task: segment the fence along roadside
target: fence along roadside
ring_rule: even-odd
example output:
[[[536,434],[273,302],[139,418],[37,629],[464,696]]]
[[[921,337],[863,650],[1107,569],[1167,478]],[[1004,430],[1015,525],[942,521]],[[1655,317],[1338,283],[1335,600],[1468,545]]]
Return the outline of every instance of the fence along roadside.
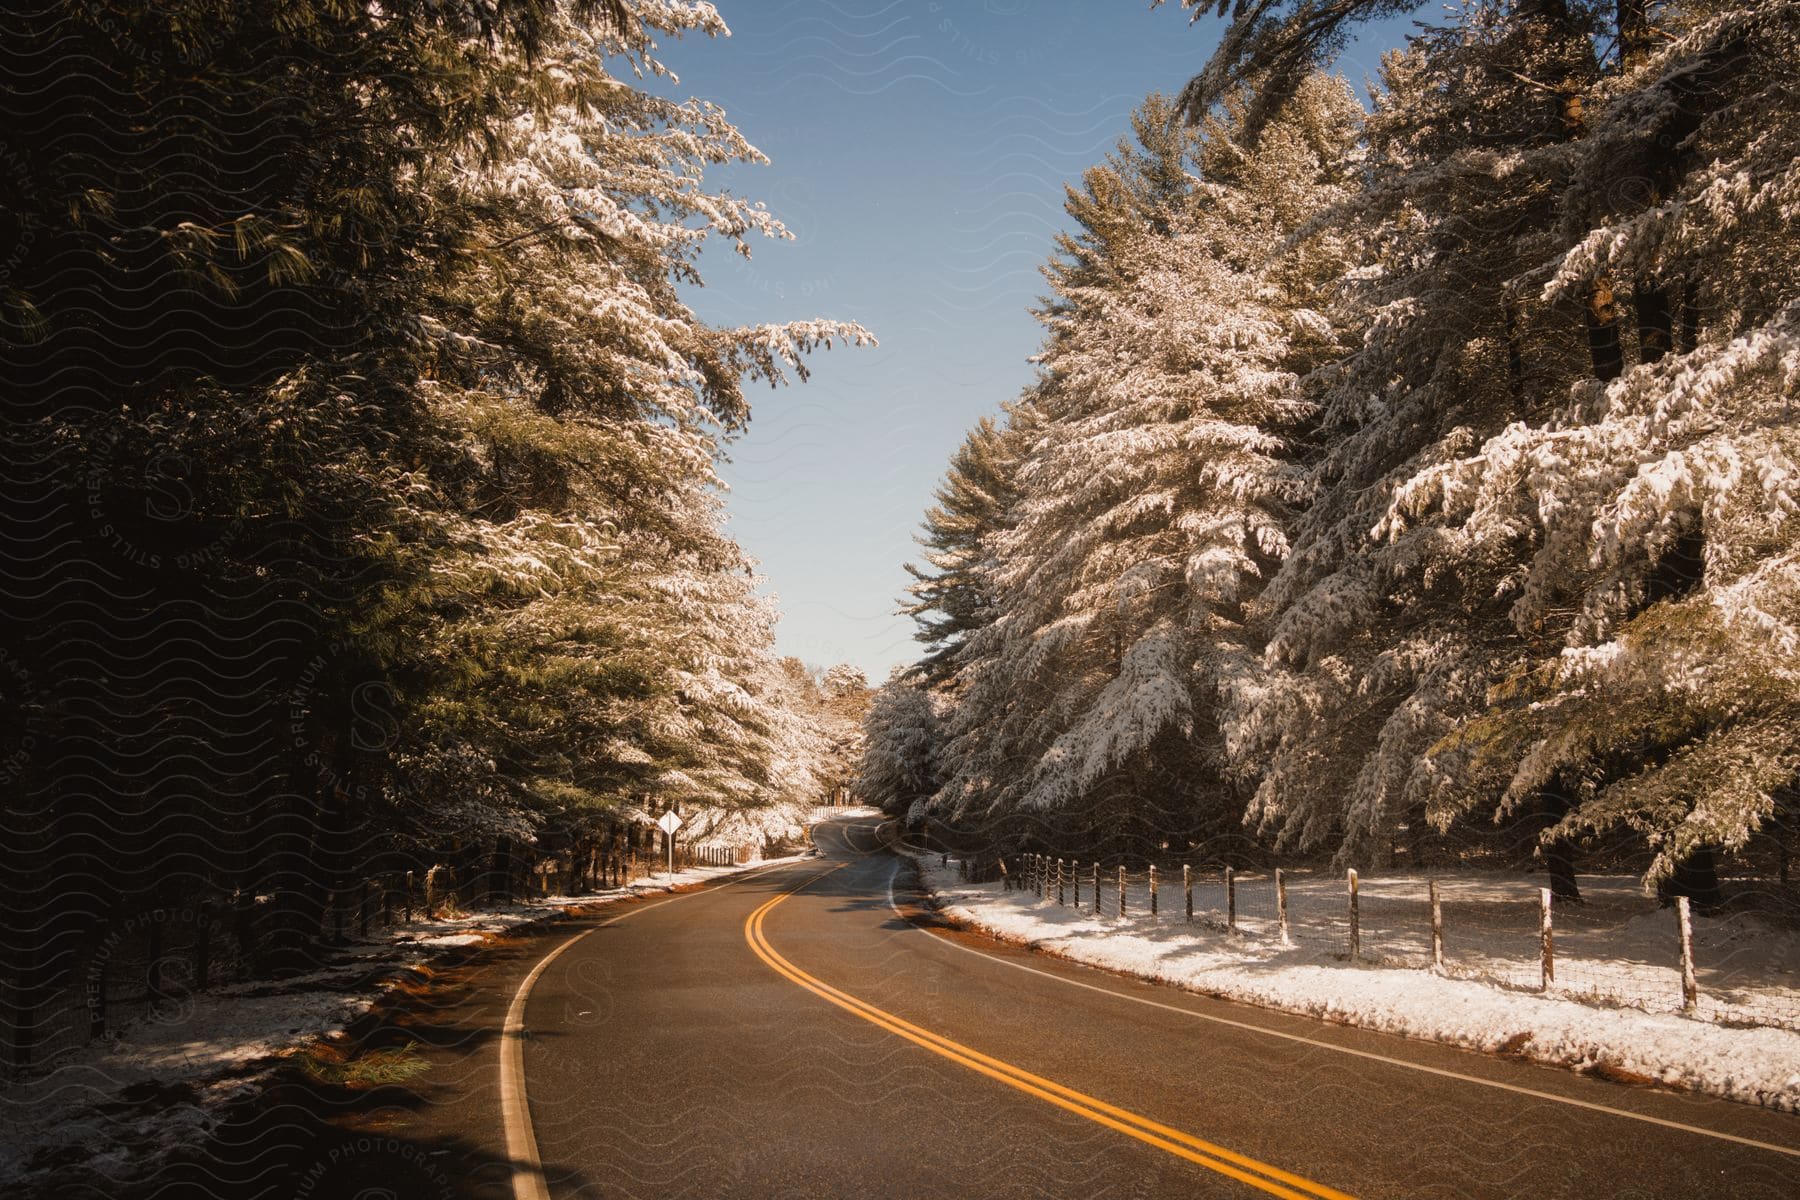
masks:
[[[1246,949],[1291,949],[1368,966],[1432,970],[1443,975],[1590,1003],[1680,1014],[1715,1023],[1800,1029],[1800,989],[1767,978],[1781,973],[1779,962],[1765,969],[1753,951],[1762,931],[1746,913],[1711,920],[1708,939],[1698,939],[1688,898],[1658,909],[1640,894],[1633,906],[1608,893],[1607,903],[1572,906],[1558,903],[1546,887],[1496,898],[1493,881],[1409,876],[1379,879],[1348,870],[1333,890],[1328,873],[1276,869],[1266,875],[1182,865],[1178,876],[1154,866],[1105,872],[1099,862],[1027,853],[983,858],[941,857],[966,881],[1001,885],[1090,915],[1129,923],[1188,924],[1245,940]],[[1788,935],[1800,952],[1800,934]]]

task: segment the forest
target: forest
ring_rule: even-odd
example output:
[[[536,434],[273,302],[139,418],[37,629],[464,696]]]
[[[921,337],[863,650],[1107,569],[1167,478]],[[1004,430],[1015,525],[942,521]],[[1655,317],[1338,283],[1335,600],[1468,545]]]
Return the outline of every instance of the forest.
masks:
[[[1069,224],[1045,263],[1036,381],[967,432],[926,514],[906,603],[924,651],[882,687],[867,718],[861,793],[919,830],[961,845],[1131,859],[1173,849],[1235,860],[1312,855],[1353,866],[1481,860],[1546,870],[1560,898],[1579,899],[1578,869],[1596,863],[1639,871],[1645,883],[1713,904],[1728,870],[1789,878],[1800,770],[1800,249],[1800,3],[1518,0],[1425,11],[1363,100],[1328,64],[1359,22],[1422,8],[1395,0],[1184,0],[1196,22],[1224,20],[1219,51],[1178,96],[1148,96],[1117,148],[1066,189]]]
[[[729,328],[700,321],[682,298],[708,242],[737,249],[787,232],[762,205],[710,185],[708,168],[763,160],[713,104],[664,98],[655,42],[727,33],[712,6],[648,0],[443,4],[422,0],[147,0],[99,5],[41,0],[6,17],[0,153],[0,387],[6,395],[7,601],[0,643],[4,781],[0,1059],[22,1068],[99,1028],[89,979],[125,930],[213,913],[261,973],[305,971],[344,927],[336,902],[370,874],[448,866],[473,894],[512,895],[547,855],[588,879],[621,844],[649,851],[657,814],[677,809],[687,838],[756,845],[772,812],[790,820],[840,787],[864,682],[853,667],[820,674],[773,651],[774,609],[744,551],[723,531],[718,456],[750,418],[750,389],[804,379],[814,350],[874,341],[859,325],[828,320]]]

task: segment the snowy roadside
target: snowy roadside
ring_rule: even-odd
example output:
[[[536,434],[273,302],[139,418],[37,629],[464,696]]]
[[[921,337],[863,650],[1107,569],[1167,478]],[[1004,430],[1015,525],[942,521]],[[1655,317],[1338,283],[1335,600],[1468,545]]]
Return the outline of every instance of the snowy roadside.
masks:
[[[1221,931],[1141,917],[1099,917],[994,884],[962,883],[955,866],[941,867],[936,856],[913,855],[923,882],[944,914],[1000,938],[1088,964],[1256,1005],[1488,1052],[1502,1052],[1625,1081],[1658,1083],[1790,1112],[1800,1112],[1800,1032],[1774,1028],[1732,1028],[1675,1015],[1606,1007],[1441,976],[1429,970],[1349,963],[1313,949],[1252,946]]]
[[[635,896],[668,891],[811,857],[803,854],[733,866],[693,867],[591,894],[549,897],[526,903],[472,909],[456,916],[398,924],[342,946],[332,967],[277,981],[251,981],[198,993],[123,1026],[111,1036],[61,1060],[53,1070],[0,1090],[0,1192],[31,1184],[51,1172],[72,1167],[114,1179],[133,1178],[155,1167],[154,1157],[203,1141],[228,1106],[259,1093],[285,1058],[346,1028],[397,988],[423,980],[432,961],[536,924],[592,911]]]
[[[881,809],[870,806],[817,806],[812,811],[811,825],[833,819],[852,818],[885,818],[886,814]]]

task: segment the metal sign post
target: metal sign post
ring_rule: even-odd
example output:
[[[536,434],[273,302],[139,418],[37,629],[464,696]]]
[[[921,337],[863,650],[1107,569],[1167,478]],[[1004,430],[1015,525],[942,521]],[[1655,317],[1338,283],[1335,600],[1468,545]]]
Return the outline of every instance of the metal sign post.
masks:
[[[657,824],[665,832],[668,848],[668,872],[671,883],[673,876],[673,857],[674,835],[683,823],[681,818],[672,810],[663,814],[658,820]]]

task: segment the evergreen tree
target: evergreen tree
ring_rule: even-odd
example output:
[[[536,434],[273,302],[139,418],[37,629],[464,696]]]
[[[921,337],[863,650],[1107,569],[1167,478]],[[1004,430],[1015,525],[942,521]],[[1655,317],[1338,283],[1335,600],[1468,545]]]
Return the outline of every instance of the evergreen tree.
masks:
[[[952,679],[958,669],[959,653],[973,634],[993,620],[991,539],[1000,529],[1016,497],[1015,475],[1031,418],[1026,404],[1008,404],[1000,419],[983,417],[953,454],[943,480],[934,493],[936,504],[925,513],[923,534],[916,539],[924,546],[926,567],[905,564],[915,581],[907,590],[911,599],[901,609],[920,626],[914,636],[928,648],[916,669],[927,685],[940,686]]]
[[[704,240],[784,233],[761,207],[705,185],[707,166],[761,158],[712,105],[655,98],[632,81],[660,73],[654,38],[726,31],[708,3],[231,4],[181,0],[152,5],[49,4],[9,19],[7,93],[8,221],[22,236],[0,291],[0,375],[15,406],[6,475],[26,514],[11,550],[43,564],[42,583],[9,595],[6,658],[38,688],[6,697],[36,741],[5,814],[14,930],[5,949],[32,1004],[66,982],[83,941],[117,911],[224,890],[272,897],[260,946],[291,962],[308,955],[332,887],[376,866],[421,865],[450,850],[506,880],[531,838],[578,838],[644,804],[758,805],[812,791],[813,749],[795,740],[787,690],[770,681],[772,613],[721,526],[714,460],[749,415],[742,381],[804,376],[803,354],[833,339],[867,340],[856,326],[821,321],[729,330],[701,323],[681,299]]]
[[[1714,860],[1782,820],[1796,790],[1794,553],[1793,318],[1794,4],[1474,3],[1389,57],[1358,147],[1343,94],[1307,72],[1354,21],[1410,6],[1347,2],[1236,5],[1224,46],[1179,106],[1194,132],[1176,132],[1165,104],[1139,113],[1132,142],[1086,176],[1051,268],[1042,365],[1004,512],[981,507],[971,440],[931,518],[947,557],[917,594],[965,599],[925,640],[954,650],[922,667],[947,701],[936,808],[949,816],[1052,823],[1091,839],[1137,821],[1166,834],[1181,811],[1230,812],[1229,780],[1252,786],[1248,822],[1277,848],[1331,850],[1350,862],[1384,859],[1402,827],[1494,816],[1546,859],[1557,894],[1577,899],[1574,854],[1597,835],[1628,828],[1649,851],[1649,879],[1709,898]]]
[[[929,693],[899,672],[875,692],[863,721],[863,747],[856,777],[856,792],[862,801],[911,822],[923,813],[926,802],[935,789],[938,734],[936,709]]]
[[[1181,126],[1167,102],[1154,97],[1134,119],[1134,139],[1088,175],[1068,205],[1079,226],[1051,267],[1041,382],[1032,399],[1034,434],[1020,465],[1013,516],[992,537],[998,618],[971,640],[970,654],[982,660],[949,723],[944,802],[963,811],[1046,814],[1060,825],[1134,826],[1140,840],[1234,823],[1230,795],[1216,784],[1222,769],[1211,698],[1244,663],[1243,605],[1287,548],[1284,524],[1303,487],[1284,442],[1305,415],[1293,366],[1331,327],[1296,294],[1285,296],[1267,250],[1334,193],[1355,125],[1355,106],[1342,89],[1322,80],[1291,106],[1267,156],[1257,159],[1216,122],[1200,134]],[[1302,270],[1285,281],[1303,291]]]
[[[1655,850],[1649,877],[1668,881],[1692,860],[1706,877],[1715,851],[1740,848],[1773,814],[1800,768],[1793,652],[1797,626],[1797,466],[1793,403],[1797,307],[1791,209],[1798,129],[1791,66],[1800,35],[1800,5],[1726,5],[1677,10],[1658,47],[1613,74],[1596,93],[1563,208],[1561,253],[1531,275],[1545,304],[1580,302],[1591,279],[1633,280],[1630,299],[1638,314],[1636,352],[1613,381],[1593,380],[1404,486],[1385,527],[1394,537],[1419,523],[1446,525],[1467,543],[1516,546],[1509,621],[1528,646],[1481,716],[1444,738],[1426,762],[1438,819],[1497,802],[1505,813],[1549,786],[1569,789],[1574,805],[1554,832],[1565,837],[1630,826]]]
[[[1554,197],[1569,181],[1569,135],[1557,94],[1538,81],[1563,78],[1587,50],[1587,27],[1570,19],[1490,9],[1476,11],[1462,26],[1428,31],[1390,59],[1368,128],[1368,184],[1339,217],[1364,261],[1342,303],[1365,331],[1351,353],[1316,373],[1311,382],[1319,407],[1313,502],[1295,528],[1294,549],[1262,597],[1265,670],[1227,717],[1241,758],[1260,774],[1251,817],[1282,846],[1337,847],[1355,862],[1385,857],[1400,824],[1421,822],[1425,801],[1420,755],[1464,713],[1478,710],[1485,690],[1518,648],[1500,617],[1513,549],[1496,542],[1462,547],[1431,526],[1380,543],[1371,539],[1398,488],[1581,377],[1586,365],[1570,310],[1522,304],[1511,285],[1521,262],[1554,235],[1559,219]]]

